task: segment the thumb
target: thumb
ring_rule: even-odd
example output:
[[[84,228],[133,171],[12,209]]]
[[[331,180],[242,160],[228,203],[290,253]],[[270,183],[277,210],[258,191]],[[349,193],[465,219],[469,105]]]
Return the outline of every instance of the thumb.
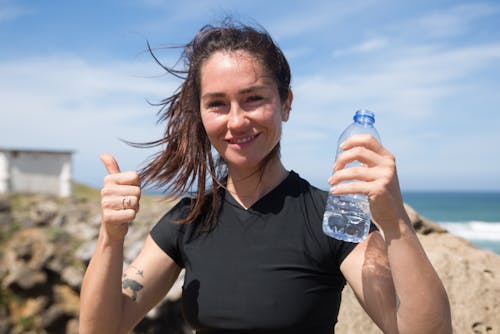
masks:
[[[103,153],[100,155],[100,159],[105,167],[109,174],[120,173],[120,169],[118,164],[114,157],[111,155],[107,153]]]

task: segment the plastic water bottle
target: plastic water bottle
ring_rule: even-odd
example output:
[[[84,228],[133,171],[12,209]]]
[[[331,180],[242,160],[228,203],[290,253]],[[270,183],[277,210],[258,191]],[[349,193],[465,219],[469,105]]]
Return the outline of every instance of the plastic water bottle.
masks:
[[[370,213],[367,195],[361,194],[334,195],[329,193],[323,219],[323,230],[326,235],[344,241],[359,243],[367,237],[370,226]],[[345,129],[339,139],[338,146],[353,134],[371,134],[380,142],[380,138],[374,125],[375,119],[374,113],[366,110],[357,110],[353,118],[354,122]],[[345,166],[347,168],[361,165],[357,160]],[[338,147],[336,157],[344,151]]]

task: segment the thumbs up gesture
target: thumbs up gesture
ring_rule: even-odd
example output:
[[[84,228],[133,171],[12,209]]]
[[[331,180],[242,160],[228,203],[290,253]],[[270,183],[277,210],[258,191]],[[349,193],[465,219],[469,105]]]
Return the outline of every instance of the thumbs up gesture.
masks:
[[[128,230],[129,223],[134,220],[139,209],[139,203],[141,192],[139,177],[136,172],[121,172],[119,166],[114,157],[106,153],[100,154],[100,159],[109,174],[104,177],[103,186],[101,190],[101,200],[102,228],[109,238],[115,240],[123,240]]]

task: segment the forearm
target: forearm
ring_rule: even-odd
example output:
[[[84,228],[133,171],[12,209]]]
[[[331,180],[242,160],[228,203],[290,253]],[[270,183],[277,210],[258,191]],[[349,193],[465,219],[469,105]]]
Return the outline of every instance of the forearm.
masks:
[[[451,318],[448,298],[441,281],[425,253],[411,225],[410,219],[406,215],[389,231],[384,231],[389,261],[394,283],[399,300],[398,319],[399,333],[451,333]]]
[[[106,234],[101,231],[97,244],[95,252],[90,262],[84,278],[81,291],[80,308],[80,333],[115,333],[121,321],[122,310],[123,306],[123,298],[121,286],[121,281],[123,261],[123,240],[110,240],[104,236]]]

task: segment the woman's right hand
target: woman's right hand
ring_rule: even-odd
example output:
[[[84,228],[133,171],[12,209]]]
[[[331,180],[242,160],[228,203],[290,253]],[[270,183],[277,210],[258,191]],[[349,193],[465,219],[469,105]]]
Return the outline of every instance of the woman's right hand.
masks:
[[[134,220],[139,209],[139,204],[141,192],[139,177],[136,172],[121,172],[117,162],[114,157],[106,153],[100,154],[100,159],[104,165],[109,174],[104,177],[103,186],[101,190],[101,207],[102,223],[101,232],[104,232],[109,239],[113,240],[123,240],[128,230],[129,223]]]

